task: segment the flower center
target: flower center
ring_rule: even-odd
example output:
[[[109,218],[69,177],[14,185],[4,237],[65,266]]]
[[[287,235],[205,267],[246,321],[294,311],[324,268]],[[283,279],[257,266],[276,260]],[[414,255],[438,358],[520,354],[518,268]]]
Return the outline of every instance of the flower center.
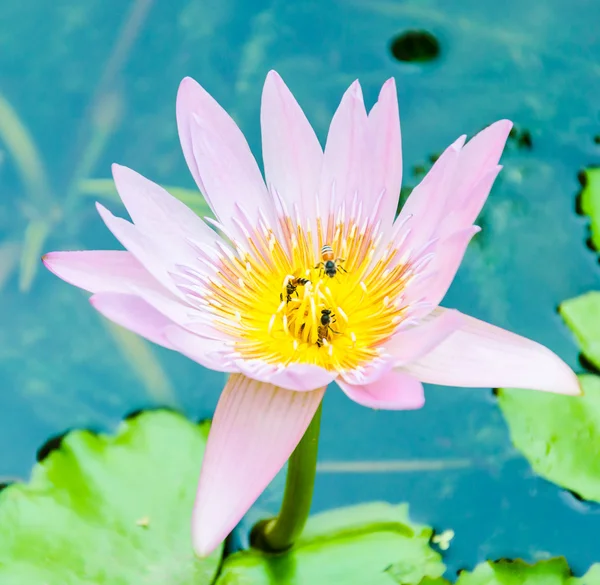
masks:
[[[399,250],[390,244],[386,249],[377,253],[380,237],[376,227],[365,221],[361,227],[358,220],[330,221],[325,229],[318,220],[315,230],[305,230],[286,216],[281,222],[282,237],[264,225],[248,234],[248,248],[232,239],[237,254],[227,252],[221,255],[215,276],[211,278],[204,295],[217,327],[231,335],[237,356],[283,366],[298,362],[316,364],[326,369],[341,372],[357,368],[379,357],[382,346],[407,316],[408,307],[401,294],[414,274],[410,263],[399,258]]]

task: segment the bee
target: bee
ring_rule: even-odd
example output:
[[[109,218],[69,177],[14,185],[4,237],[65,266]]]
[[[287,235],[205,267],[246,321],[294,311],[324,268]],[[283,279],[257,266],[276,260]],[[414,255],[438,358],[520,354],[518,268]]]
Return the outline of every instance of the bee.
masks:
[[[327,276],[331,278],[335,277],[338,271],[348,272],[340,265],[345,260],[341,258],[334,258],[334,253],[332,247],[326,243],[321,249],[321,256],[322,260],[314,268],[320,268]]]
[[[330,309],[322,309],[321,314],[320,320],[320,324],[318,328],[318,335],[317,346],[320,347],[324,344],[322,340],[327,339],[329,331],[339,335],[339,332],[334,330],[331,326],[331,324],[336,322],[335,315]]]
[[[286,289],[286,302],[289,303],[292,299],[292,295],[295,293],[298,297],[297,286],[304,286],[311,281],[310,280],[300,277],[287,276],[284,282],[284,285]],[[280,295],[280,300],[283,301],[283,292]]]

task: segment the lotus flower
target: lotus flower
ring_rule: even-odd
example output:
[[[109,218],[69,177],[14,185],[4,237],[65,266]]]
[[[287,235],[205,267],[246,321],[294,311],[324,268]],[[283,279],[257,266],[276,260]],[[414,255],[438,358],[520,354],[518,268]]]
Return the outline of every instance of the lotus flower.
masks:
[[[446,149],[396,217],[402,174],[401,141],[395,80],[384,83],[378,101],[367,115],[358,81],[346,91],[331,123],[324,151],[303,112],[280,77],[270,71],[263,90],[261,115],[264,179],[238,126],[209,94],[190,77],[182,80],[177,99],[177,124],[183,152],[194,179],[218,220],[202,220],[159,186],[126,167],[112,166],[116,187],[133,223],[117,217],[98,203],[99,216],[127,251],[52,252],[43,257],[47,267],[65,281],[91,292],[91,304],[107,318],[160,345],[179,352],[206,367],[231,374],[217,406],[201,472],[193,520],[193,544],[198,555],[208,555],[232,529],[289,458],[321,402],[326,386],[333,381],[355,402],[376,409],[416,409],[424,404],[423,382],[454,386],[479,387],[511,386],[568,394],[580,394],[577,378],[564,362],[544,346],[454,310],[439,306],[454,277],[470,239],[480,229],[473,225],[501,167],[497,164],[512,124],[507,119],[494,123],[465,144],[464,135]]]

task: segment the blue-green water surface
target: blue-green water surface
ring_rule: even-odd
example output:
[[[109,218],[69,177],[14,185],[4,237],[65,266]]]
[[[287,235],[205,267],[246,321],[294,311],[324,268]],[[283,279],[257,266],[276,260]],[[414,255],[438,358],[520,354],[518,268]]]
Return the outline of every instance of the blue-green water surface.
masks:
[[[38,448],[49,438],[77,425],[110,430],[130,411],[165,404],[180,408],[195,419],[212,415],[224,378],[180,356],[156,347],[131,345],[93,311],[83,294],[40,268],[28,292],[20,291],[17,267],[27,226],[40,208],[45,216],[63,213],[66,219],[55,223],[42,250],[118,247],[95,212],[92,198],[81,196],[75,186],[81,178],[108,178],[112,161],[126,164],[159,183],[194,187],[180,150],[173,111],[180,79],[189,74],[203,84],[237,120],[260,159],[259,106],[263,79],[271,67],[283,76],[323,140],[333,111],[345,88],[358,76],[370,108],[384,79],[394,75],[398,85],[404,144],[405,183],[413,186],[418,178],[410,171],[463,133],[471,134],[499,118],[508,117],[532,134],[532,149],[511,141],[503,158],[504,169],[479,220],[484,230],[473,243],[444,303],[545,343],[579,371],[576,344],[554,310],[560,301],[598,287],[600,268],[586,244],[586,221],[574,212],[580,167],[600,160],[600,148],[592,139],[600,130],[600,4],[573,0],[549,0],[545,2],[408,0],[281,1],[203,0],[150,1],[74,0],[23,2],[4,0],[0,5],[0,91],[32,135],[47,176],[44,188],[28,187],[26,177],[35,177],[31,153],[22,156],[31,165],[20,170],[12,149],[0,139],[0,480],[27,476]],[[534,475],[525,460],[512,448],[505,425],[490,389],[428,388],[426,408],[416,412],[377,412],[354,405],[335,387],[326,395],[315,510],[377,499],[409,502],[415,519],[457,533],[446,556],[451,570],[468,567],[485,558],[565,555],[578,573],[597,559],[598,510]],[[441,42],[440,58],[427,64],[399,63],[392,58],[388,44],[397,33],[413,28],[430,30]],[[283,483],[278,478],[260,500],[255,511],[276,510]],[[118,203],[108,204],[115,212],[124,213]]]

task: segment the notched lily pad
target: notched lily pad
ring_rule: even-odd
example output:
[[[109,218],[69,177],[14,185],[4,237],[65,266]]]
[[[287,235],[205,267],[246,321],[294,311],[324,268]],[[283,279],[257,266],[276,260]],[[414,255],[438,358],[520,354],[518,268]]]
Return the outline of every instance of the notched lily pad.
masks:
[[[513,561],[503,560],[496,562],[486,562],[479,565],[471,572],[462,571],[457,581],[457,585],[596,585],[600,584],[600,574],[598,570],[600,565],[594,565],[587,574],[580,578],[573,577],[565,558],[555,558],[530,564],[520,560]]]
[[[384,503],[372,503],[349,508],[344,508],[316,515],[310,518],[304,534],[294,547],[285,554],[273,555],[253,549],[236,553],[225,560],[217,585],[268,585],[272,584],[317,585],[329,585],[335,583],[363,585],[393,584],[418,585],[428,576],[430,584],[435,584],[445,569],[439,554],[428,545],[433,531],[429,527],[413,524],[408,517],[408,509],[406,505],[395,506]]]
[[[591,221],[590,230],[591,228],[591,242],[596,250],[600,250],[600,167],[591,167],[581,171],[581,179],[583,184],[583,188],[580,195],[579,205],[582,213],[590,217]]]
[[[499,403],[509,426],[513,443],[527,458],[535,471],[545,478],[576,493],[584,499],[600,501],[600,377],[588,374],[579,377],[584,392],[583,396],[575,397],[520,390],[503,389],[498,392]]]
[[[600,501],[600,376],[587,374],[578,376],[584,392],[584,396],[574,397],[548,394],[539,392],[505,389],[498,391],[499,402],[509,426],[513,443],[527,458],[536,472],[545,478],[575,493],[583,499]],[[591,364],[600,370],[600,292],[591,292],[562,303],[559,310],[566,323],[576,336],[584,356]]]
[[[568,326],[573,332],[578,342],[584,357],[600,371],[600,292],[593,291],[578,297],[564,301],[559,307],[559,311]]]
[[[198,585],[212,583],[219,563],[220,550],[204,561],[194,558],[191,545],[190,519],[200,461],[204,452],[209,424],[194,425],[179,415],[164,410],[144,413],[123,423],[116,436],[98,436],[86,431],[75,431],[66,435],[59,448],[34,467],[30,483],[10,485],[0,493],[0,584],[7,585]]]

